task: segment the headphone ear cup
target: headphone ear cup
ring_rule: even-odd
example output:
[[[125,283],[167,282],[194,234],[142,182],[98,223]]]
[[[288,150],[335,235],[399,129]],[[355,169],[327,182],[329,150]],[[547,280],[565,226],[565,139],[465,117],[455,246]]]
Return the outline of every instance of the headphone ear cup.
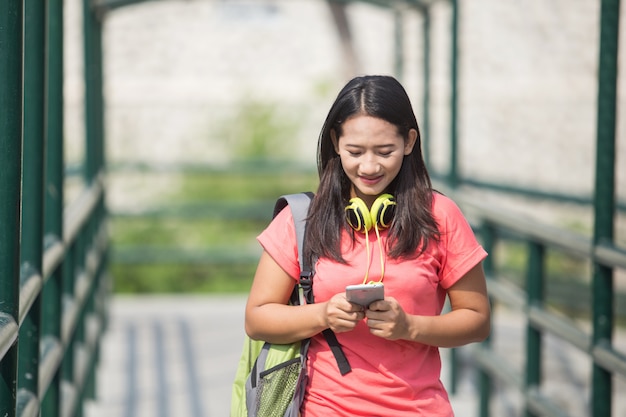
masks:
[[[376,225],[381,229],[385,229],[391,226],[395,212],[396,204],[395,198],[390,194],[382,194],[373,202],[370,212],[371,222]]]
[[[373,226],[372,217],[371,219],[370,211],[364,201],[356,197],[349,200],[349,205],[345,208],[346,218],[351,227],[355,230],[361,232],[369,231]]]

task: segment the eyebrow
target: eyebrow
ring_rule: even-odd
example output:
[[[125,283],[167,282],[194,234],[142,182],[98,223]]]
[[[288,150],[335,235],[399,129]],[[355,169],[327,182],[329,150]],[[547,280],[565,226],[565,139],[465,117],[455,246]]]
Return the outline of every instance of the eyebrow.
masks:
[[[396,147],[396,144],[392,143],[388,143],[390,144],[383,144],[374,146],[375,149],[379,149],[394,148]],[[348,148],[355,148],[362,149],[366,147],[361,145],[348,143],[345,146]]]

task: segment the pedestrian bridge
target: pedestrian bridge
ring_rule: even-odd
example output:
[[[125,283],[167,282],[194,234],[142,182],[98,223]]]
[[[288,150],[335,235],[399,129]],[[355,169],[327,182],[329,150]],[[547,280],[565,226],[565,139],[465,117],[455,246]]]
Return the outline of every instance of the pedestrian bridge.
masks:
[[[97,392],[94,400],[87,401],[85,409],[87,417],[119,416],[123,417],[174,416],[228,416],[231,384],[243,341],[243,311],[245,295],[210,295],[206,296],[172,295],[158,296],[118,296],[113,298],[109,306],[110,318],[108,329],[103,338],[96,380]],[[545,365],[549,381],[544,387],[553,400],[567,410],[567,416],[589,416],[587,394],[590,366],[584,354],[570,348],[557,337],[548,336],[545,341],[545,355],[552,359]],[[480,394],[476,370],[472,360],[472,346],[458,350],[457,387],[451,399],[457,417],[470,417],[478,415]],[[497,350],[505,352],[510,363],[520,363],[524,354],[525,323],[523,317],[512,310],[498,307],[494,316],[494,332],[497,336]],[[492,404],[492,416],[517,416],[523,405],[517,388],[495,383]],[[443,349],[443,381],[448,387],[452,384],[451,350]],[[621,415],[626,409],[626,401],[619,394],[615,399],[615,415]],[[626,332],[620,329],[615,336],[615,344],[622,347],[626,341]],[[618,377],[614,389],[616,393],[626,391],[626,382]]]
[[[0,394],[0,416],[222,416],[228,412],[230,385],[241,347],[244,297],[259,252],[253,239],[270,217],[273,197],[314,188],[316,173],[299,158],[311,137],[306,119],[300,132],[286,119],[289,114],[317,115],[317,105],[326,109],[345,78],[363,72],[392,72],[407,85],[421,123],[424,153],[437,188],[454,199],[467,215],[489,256],[484,264],[494,311],[492,335],[486,342],[444,352],[444,378],[458,416],[626,416],[626,221],[624,116],[625,92],[618,82],[619,24],[624,20],[619,0],[599,0],[583,7],[566,2],[526,2],[524,7],[489,0],[480,6],[458,0],[314,0],[249,2],[241,0],[146,1],[132,0],[4,0],[0,5]],[[170,7],[177,8],[186,20],[171,35],[194,34],[174,42],[177,53],[163,69],[142,54],[153,46],[166,56],[164,39],[150,42],[173,21]],[[274,93],[293,113],[274,113],[272,105],[232,101],[236,87],[252,80],[262,98]],[[307,90],[292,81],[335,62],[332,75]],[[194,57],[211,57],[207,66],[193,69],[183,58],[186,46],[209,44]],[[268,84],[255,72],[261,64],[255,53],[272,56]],[[114,20],[124,11],[154,11],[143,21]],[[333,41],[302,55],[300,43],[325,40],[331,27]],[[307,11],[295,20],[280,20],[281,12],[299,7]],[[558,61],[564,69],[580,62],[587,75],[553,70]],[[222,124],[218,129],[192,135],[185,127]],[[238,105],[246,110],[221,123],[217,118]],[[219,10],[218,19],[192,24],[210,10]],[[313,27],[314,12],[326,17],[327,26]],[[202,35],[207,28],[223,31],[213,39]],[[109,51],[128,47],[120,62]],[[174,154],[183,157],[183,163],[162,162]],[[225,69],[219,65],[228,60],[244,65]],[[234,42],[217,55],[219,42]],[[185,76],[170,76],[178,63]],[[168,99],[159,103],[158,92],[166,91]],[[186,118],[196,110],[204,120]],[[170,129],[165,120],[183,120]],[[316,91],[315,103],[302,101]],[[79,38],[80,54],[70,46]],[[203,103],[203,91],[215,100]]]

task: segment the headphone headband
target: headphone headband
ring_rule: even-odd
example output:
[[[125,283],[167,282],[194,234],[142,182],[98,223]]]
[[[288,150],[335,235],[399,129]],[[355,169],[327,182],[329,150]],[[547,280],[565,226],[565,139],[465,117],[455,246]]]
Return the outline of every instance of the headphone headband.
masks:
[[[374,227],[378,229],[385,229],[391,226],[395,212],[396,202],[394,197],[390,194],[382,194],[373,203],[370,210],[364,201],[357,197],[353,198],[349,201],[349,205],[345,208],[346,218],[351,227],[355,230],[365,233]]]

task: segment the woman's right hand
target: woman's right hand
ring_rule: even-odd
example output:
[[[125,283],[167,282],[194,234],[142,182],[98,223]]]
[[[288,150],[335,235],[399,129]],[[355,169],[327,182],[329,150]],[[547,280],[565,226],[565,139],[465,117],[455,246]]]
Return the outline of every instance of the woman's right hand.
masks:
[[[336,333],[340,333],[353,330],[360,321],[364,319],[365,313],[362,307],[347,301],[345,293],[338,293],[327,302],[325,310],[327,327]]]

